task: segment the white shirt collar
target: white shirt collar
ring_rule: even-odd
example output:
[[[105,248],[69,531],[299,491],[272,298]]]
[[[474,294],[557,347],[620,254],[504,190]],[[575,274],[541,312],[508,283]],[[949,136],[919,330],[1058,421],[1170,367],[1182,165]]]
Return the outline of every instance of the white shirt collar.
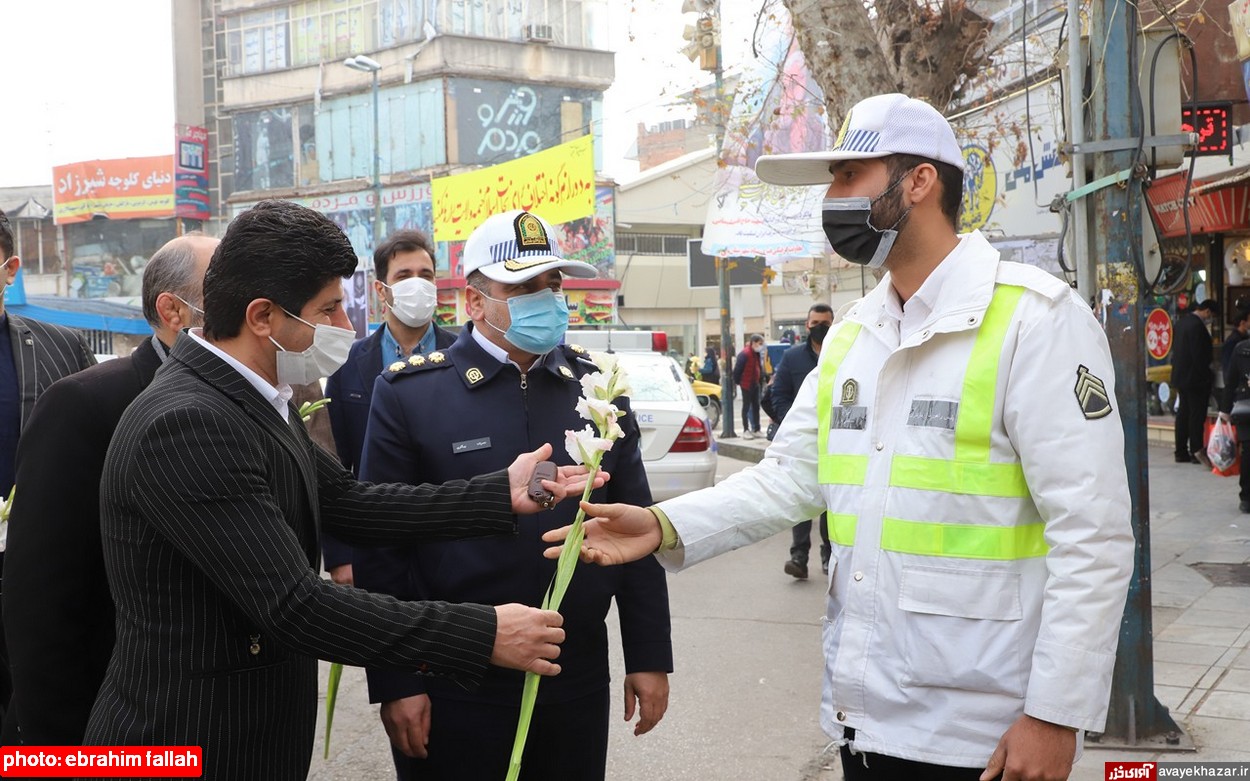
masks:
[[[290,385],[286,384],[275,387],[254,371],[234,357],[213,344],[205,340],[201,335],[202,329],[194,328],[187,331],[190,336],[203,346],[241,374],[274,408],[285,422],[289,422],[289,403],[293,395],[293,391]]]
[[[961,236],[958,244],[938,265],[928,276],[917,291],[903,304],[896,290],[891,285],[885,298],[884,313],[898,323],[900,343],[924,326],[936,307],[941,290],[945,282],[958,262],[958,257],[967,245],[966,236]]]

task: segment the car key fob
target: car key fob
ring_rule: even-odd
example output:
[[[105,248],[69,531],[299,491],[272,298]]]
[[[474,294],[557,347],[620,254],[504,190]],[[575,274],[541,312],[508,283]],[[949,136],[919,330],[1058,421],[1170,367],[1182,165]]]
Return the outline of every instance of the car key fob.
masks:
[[[528,496],[541,506],[548,509],[554,505],[555,495],[542,486],[542,480],[554,481],[557,477],[557,467],[552,461],[543,461],[536,464],[529,481],[528,490]]]

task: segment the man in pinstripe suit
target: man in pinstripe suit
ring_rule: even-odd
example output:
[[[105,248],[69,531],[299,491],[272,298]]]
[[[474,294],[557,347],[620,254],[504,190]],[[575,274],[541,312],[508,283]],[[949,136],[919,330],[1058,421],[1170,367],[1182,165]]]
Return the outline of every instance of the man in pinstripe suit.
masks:
[[[381,544],[516,532],[515,513],[540,509],[526,494],[529,473],[551,446],[519,457],[508,469],[443,486],[373,485],[358,482],[329,454],[312,444],[289,400],[290,383],[333,370],[342,359],[336,331],[347,326],[341,281],[355,271],[357,259],[344,233],[323,215],[288,202],[265,201],[234,219],[214,256],[204,282],[205,328],[180,335],[165,367],[123,415],[108,451],[101,486],[101,537],[117,615],[114,653],[87,726],[86,743],[192,745],[203,746],[204,778],[269,781],[306,778],[312,747],[317,696],[317,660],[404,669],[475,686],[491,664],[554,675],[563,631],[559,614],[520,605],[487,606],[405,602],[327,582],[318,576],[319,534],[324,528],[355,544]],[[581,490],[585,477],[569,469],[545,486],[558,497]]]
[[[7,498],[14,484],[15,459],[19,435],[30,418],[37,397],[58,379],[97,363],[94,355],[80,334],[67,328],[19,317],[4,311],[4,290],[12,284],[21,266],[20,258],[14,254],[14,235],[6,216],[0,210],[0,266],[3,270],[4,287],[0,289],[0,425],[0,496]],[[0,710],[6,709],[12,692],[7,651],[0,636]],[[0,573],[3,568],[3,553],[0,551]],[[4,629],[0,620],[0,635]]]

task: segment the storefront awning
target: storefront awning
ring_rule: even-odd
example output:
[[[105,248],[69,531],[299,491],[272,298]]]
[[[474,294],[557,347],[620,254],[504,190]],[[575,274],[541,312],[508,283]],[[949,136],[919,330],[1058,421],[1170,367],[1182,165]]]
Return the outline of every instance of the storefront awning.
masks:
[[[1194,179],[1189,192],[1189,211],[1190,229],[1193,234],[1201,234],[1250,229],[1250,166],[1225,171],[1218,175]],[[1156,180],[1146,191],[1147,201],[1153,216],[1159,238],[1173,238],[1186,235],[1184,206],[1187,171],[1182,171]]]
[[[26,297],[26,302],[21,304],[11,303],[6,305],[6,310],[19,316],[76,329],[104,331],[117,334],[150,335],[153,331],[144,318],[140,307],[95,299],[78,299],[56,296],[41,296],[31,295]]]

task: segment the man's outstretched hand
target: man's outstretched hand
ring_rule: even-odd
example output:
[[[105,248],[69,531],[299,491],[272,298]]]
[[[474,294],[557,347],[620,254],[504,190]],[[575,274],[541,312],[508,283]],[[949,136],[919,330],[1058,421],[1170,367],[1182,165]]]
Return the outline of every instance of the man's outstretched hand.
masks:
[[[529,481],[536,465],[540,462],[549,459],[552,453],[552,446],[548,443],[541,446],[535,451],[521,454],[508,468],[510,491],[513,511],[518,514],[533,514],[552,507],[567,496],[581,496],[586,485],[588,470],[583,466],[560,466],[557,471],[557,479],[553,481],[542,480],[542,486],[553,494],[554,499],[550,506],[545,508],[528,495]],[[609,473],[601,470],[596,477],[594,487],[599,488],[610,479]]]
[[[552,662],[560,653],[559,645],[566,636],[562,628],[563,618],[558,612],[512,603],[496,607],[497,623],[496,637],[490,661],[494,665],[549,676],[559,674],[560,666]]]
[[[581,506],[588,516],[583,526],[585,534],[580,555],[582,561],[604,566],[621,564],[640,559],[656,551],[662,541],[661,527],[655,515],[649,509],[625,504],[595,504],[582,501]],[[563,543],[572,526],[566,526],[544,533],[543,540],[550,543]],[[544,556],[552,559],[559,558],[560,546],[545,549]]]

